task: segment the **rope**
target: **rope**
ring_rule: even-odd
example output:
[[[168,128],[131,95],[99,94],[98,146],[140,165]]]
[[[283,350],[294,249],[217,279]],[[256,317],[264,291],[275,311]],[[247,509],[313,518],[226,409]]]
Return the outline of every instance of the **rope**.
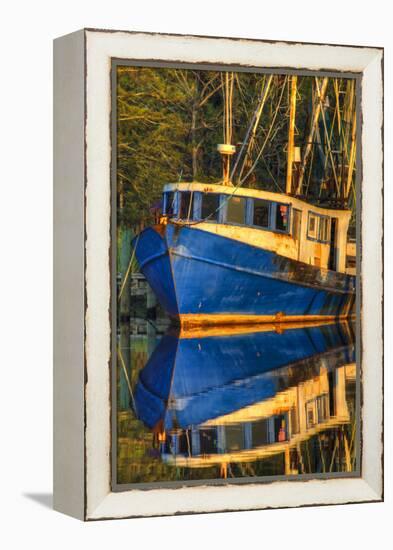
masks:
[[[253,164],[250,169],[244,177],[244,178],[240,179],[240,184],[241,184],[245,181],[255,168],[258,161],[264,150],[271,133],[274,124],[280,107],[283,95],[286,85],[287,79],[285,79],[276,109],[271,123],[268,132],[260,150]]]
[[[128,388],[131,398],[133,405],[133,410],[137,415],[137,411],[135,401],[133,394],[131,383],[129,379],[129,378],[124,360],[122,356],[120,348],[118,346],[117,351],[123,371],[125,376]]]
[[[246,135],[236,159],[235,163],[230,176],[230,180],[232,181],[236,170],[242,156],[244,150],[247,144],[253,128],[258,116],[259,108],[262,102],[264,103],[269,89],[272,77],[271,76],[266,84],[264,79],[264,86],[259,99],[257,108],[254,112],[254,114],[250,124],[247,130]]]
[[[130,272],[132,263],[134,259],[137,246],[139,241],[140,233],[139,233],[137,237],[135,245],[132,254],[127,270],[120,289],[118,297],[119,302],[122,295],[124,289]]]

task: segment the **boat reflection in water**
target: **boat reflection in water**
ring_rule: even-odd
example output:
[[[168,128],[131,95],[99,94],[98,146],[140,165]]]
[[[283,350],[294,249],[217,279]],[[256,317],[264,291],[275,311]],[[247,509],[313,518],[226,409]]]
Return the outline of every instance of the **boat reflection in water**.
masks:
[[[356,465],[355,408],[356,369],[355,364],[354,325],[350,322],[320,325],[266,325],[258,327],[211,328],[196,332],[168,333],[163,336],[139,375],[134,394],[134,413],[153,434],[153,444],[161,461],[168,466],[187,469],[213,468],[222,478],[265,474],[259,466],[265,461],[274,460],[281,466],[273,472],[287,475],[320,472],[353,471]]]

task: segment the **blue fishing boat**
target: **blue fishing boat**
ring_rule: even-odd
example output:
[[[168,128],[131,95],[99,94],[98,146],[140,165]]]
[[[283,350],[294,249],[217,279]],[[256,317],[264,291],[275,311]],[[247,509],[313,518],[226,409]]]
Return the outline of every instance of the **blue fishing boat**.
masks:
[[[328,320],[352,316],[355,308],[355,276],[346,273],[347,234],[351,211],[321,208],[289,195],[251,189],[235,188],[218,184],[194,183],[167,184],[164,189],[162,222],[146,229],[134,239],[135,253],[141,270],[167,313],[183,325],[311,320]]]
[[[207,332],[202,333],[168,334],[163,337],[140,374],[135,393],[135,412],[148,428],[154,431],[160,441],[162,458],[179,466],[202,467],[217,463],[252,460],[288,450],[311,436],[350,421],[346,398],[347,383],[355,380],[355,356],[353,327],[351,323],[344,322],[325,325],[292,326],[289,330],[275,330],[270,326],[232,334],[222,331],[206,336]]]
[[[355,281],[353,261],[353,250],[347,255],[348,242],[347,235],[352,212],[344,206],[349,187],[337,192],[336,208],[329,203],[304,201],[302,177],[310,151],[309,141],[301,159],[300,148],[294,146],[294,123],[296,95],[296,77],[292,77],[291,112],[289,128],[286,193],[279,193],[243,186],[248,177],[242,175],[266,98],[267,88],[262,95],[231,171],[231,159],[237,148],[231,144],[231,121],[227,126],[224,143],[217,146],[223,160],[223,177],[220,183],[180,182],[165,185],[163,191],[163,214],[159,223],[142,231],[135,239],[133,244],[140,268],[167,313],[183,325],[238,323],[330,320],[353,316],[355,309]]]

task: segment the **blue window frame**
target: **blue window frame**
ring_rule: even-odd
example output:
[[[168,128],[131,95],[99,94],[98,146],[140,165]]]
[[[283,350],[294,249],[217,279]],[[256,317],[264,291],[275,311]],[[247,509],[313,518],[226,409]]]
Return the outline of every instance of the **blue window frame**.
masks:
[[[220,195],[212,193],[204,193],[201,197],[201,205],[200,216],[202,220],[210,221],[214,222],[219,221],[220,209]]]
[[[250,226],[251,225],[265,229],[269,229],[271,225],[270,221],[271,209],[271,202],[261,199],[250,199],[250,203],[252,207],[251,218]]]
[[[329,242],[330,238],[330,217],[310,211],[308,212],[307,235],[308,240],[325,243]]]
[[[272,221],[272,226],[276,232],[289,233],[290,221],[290,205],[281,203],[273,203],[275,207],[273,210],[274,217]]]
[[[230,224],[245,225],[246,221],[246,198],[242,197],[235,196],[231,196],[227,199],[226,210],[226,222]]]
[[[193,214],[194,220],[200,220],[202,219],[201,215],[202,203],[202,193],[200,192],[195,192],[194,195],[194,209]]]
[[[290,224],[291,204],[280,203],[263,199],[257,199],[242,197],[234,197],[226,195],[221,195],[221,203],[222,207],[219,222],[234,225],[246,225],[264,230],[288,234],[290,233]]]
[[[190,191],[183,191],[179,193],[179,202],[178,217],[183,220],[193,220],[194,200],[194,193]]]
[[[163,213],[169,217],[174,217],[177,213],[177,196],[176,198],[177,193],[173,192],[174,191],[164,192],[164,198]]]
[[[232,225],[248,226],[264,230],[288,234],[290,233],[291,211],[291,205],[289,204],[241,196],[233,196],[225,194],[184,191],[166,191],[164,195],[164,201],[163,212],[169,217],[179,217],[183,219],[202,220],[219,223],[226,223]],[[329,228],[325,225],[320,236],[325,237]],[[319,235],[319,223],[316,235]]]

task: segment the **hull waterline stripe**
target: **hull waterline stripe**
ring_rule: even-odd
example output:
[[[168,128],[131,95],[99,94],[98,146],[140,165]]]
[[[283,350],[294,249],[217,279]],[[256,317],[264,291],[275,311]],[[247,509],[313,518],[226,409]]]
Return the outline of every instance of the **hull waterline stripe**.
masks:
[[[214,314],[180,314],[178,318],[182,328],[187,327],[206,325],[246,324],[269,323],[277,323],[279,324],[303,322],[337,322],[351,318],[355,318],[355,315],[351,316],[343,315],[289,315],[287,316],[282,314],[270,315]]]

